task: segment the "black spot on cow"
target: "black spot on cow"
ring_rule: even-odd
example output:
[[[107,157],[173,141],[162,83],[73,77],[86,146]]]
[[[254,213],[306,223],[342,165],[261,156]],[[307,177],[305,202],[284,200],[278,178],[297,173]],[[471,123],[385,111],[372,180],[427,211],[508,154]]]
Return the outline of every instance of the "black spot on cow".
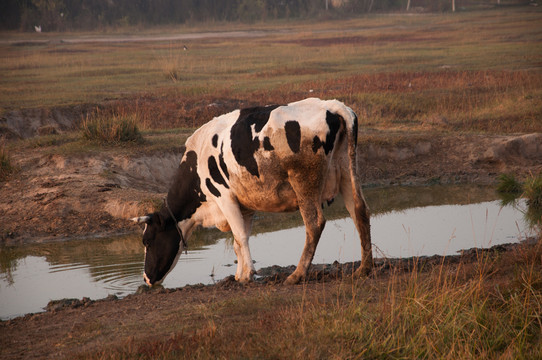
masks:
[[[209,190],[214,196],[219,197],[221,196],[221,194],[219,190],[214,186],[209,178],[206,178],[206,185]]]
[[[222,170],[227,179],[229,179],[229,174],[226,163],[225,164],[223,153],[223,145],[222,143],[221,150],[219,156],[219,163]]]
[[[301,135],[300,126],[298,122],[293,120],[285,122],[285,131],[288,144],[293,153],[298,153],[300,150]]]
[[[340,128],[342,120],[344,121],[340,115],[332,113],[328,111],[326,113],[326,122],[328,126],[329,130],[326,136],[326,140],[322,141],[317,135],[313,139],[312,150],[316,153],[322,146],[326,155],[333,149],[337,134]],[[357,136],[357,122],[355,122],[354,124],[355,128],[355,132]]]
[[[218,144],[218,134],[215,134],[212,138],[212,143],[213,147],[217,148]]]
[[[353,126],[354,144],[358,145],[357,144],[358,136],[358,119],[356,114],[354,114]]]
[[[269,137],[265,137],[263,143],[264,150],[269,151],[275,150],[271,143]]]
[[[319,148],[323,146],[323,145],[319,137],[318,136],[314,136],[313,140],[312,149],[315,154],[319,149]]]
[[[210,156],[208,159],[208,166],[210,174],[212,178],[216,183],[220,184],[229,189],[229,187],[219,170],[218,165],[214,156]]]
[[[205,195],[201,192],[201,183],[200,178],[197,172],[197,154],[193,151],[189,151],[179,166],[168,194],[168,204],[173,213],[176,214],[178,221],[190,218],[206,199]]]
[[[258,138],[253,136],[252,131],[258,134],[263,128],[269,119],[270,113],[280,105],[271,105],[273,106],[247,108],[240,111],[240,115],[236,122],[232,127],[230,132],[232,152],[236,160],[240,165],[245,167],[250,174],[259,177],[259,172],[257,163],[254,157],[255,152],[260,148],[260,142]]]
[[[336,137],[341,125],[342,118],[340,115],[326,111],[326,122],[329,128],[329,131],[326,137],[326,142],[325,140],[324,148],[326,155],[333,149],[334,144]]]

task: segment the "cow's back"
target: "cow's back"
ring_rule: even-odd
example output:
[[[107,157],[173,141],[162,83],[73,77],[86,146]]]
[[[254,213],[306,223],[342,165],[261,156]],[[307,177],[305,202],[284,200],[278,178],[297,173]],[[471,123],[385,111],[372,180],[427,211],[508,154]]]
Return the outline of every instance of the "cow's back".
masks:
[[[196,131],[186,144],[187,150],[194,149],[198,155],[198,171],[209,199],[225,196],[235,198],[246,208],[263,211],[286,211],[298,209],[297,195],[290,183],[291,176],[302,176],[308,184],[326,179],[325,184],[315,187],[314,192],[327,192],[321,198],[332,198],[338,190],[339,166],[344,165],[340,160],[346,157],[344,142],[345,125],[352,121],[353,112],[341,103],[334,100],[327,101],[311,98],[283,106],[276,105],[239,110],[217,117]]]

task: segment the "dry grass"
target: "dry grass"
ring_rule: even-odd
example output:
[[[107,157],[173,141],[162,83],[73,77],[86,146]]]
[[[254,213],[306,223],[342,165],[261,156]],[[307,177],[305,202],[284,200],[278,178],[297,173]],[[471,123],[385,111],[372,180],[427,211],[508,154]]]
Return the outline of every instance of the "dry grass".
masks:
[[[170,79],[174,83],[182,80],[183,75],[180,70],[183,69],[183,55],[185,55],[186,49],[178,47],[173,44],[170,44],[170,48],[164,51],[157,52],[156,56],[156,60],[157,65],[162,71],[166,78]]]
[[[252,27],[256,30],[264,30],[267,36],[242,38],[208,38],[177,41],[61,43],[57,39],[65,34],[41,34],[51,42],[21,42],[17,45],[0,44],[0,109],[9,109],[60,106],[118,101],[140,111],[146,126],[160,128],[183,126],[196,127],[219,113],[250,103],[284,102],[315,95],[326,98],[337,97],[352,105],[362,114],[367,125],[378,128],[409,129],[443,128],[450,131],[515,132],[539,131],[542,111],[542,76],[540,70],[541,33],[538,26],[541,10],[534,8],[512,8],[456,14],[426,14],[422,16],[381,15],[341,21],[266,24]],[[168,35],[176,29],[167,28],[168,34],[150,30],[148,35]],[[22,35],[6,34],[7,38],[23,41]],[[181,28],[183,32],[208,30]],[[66,34],[67,40],[82,35]],[[247,25],[238,28],[246,31]]]
[[[366,128],[421,131],[434,130],[498,133],[517,133],[542,131],[542,125],[539,120],[542,116],[542,74],[537,72],[514,71],[467,71],[461,72],[440,71],[415,73],[385,73],[354,75],[332,80],[313,80],[294,85],[282,85],[272,90],[252,91],[249,99],[239,96],[234,96],[228,91],[216,91],[212,94],[200,95],[168,96],[157,101],[146,96],[128,101],[120,101],[112,105],[127,112],[137,112],[146,128],[198,127],[218,115],[245,106],[275,103],[283,104],[310,96],[340,99],[353,108],[359,116],[362,125]]]
[[[86,117],[81,124],[81,132],[84,139],[97,142],[103,144],[119,144],[128,142],[135,143],[141,142],[143,138],[139,130],[137,117],[135,114],[131,115],[120,114],[104,112],[98,109],[94,114]]]
[[[0,181],[4,181],[8,179],[11,174],[15,171],[15,167],[12,162],[11,158],[5,144],[4,140],[0,138]]]
[[[301,285],[304,290],[296,293],[262,289],[258,295],[249,297],[235,296],[227,300],[200,305],[199,309],[190,308],[190,323],[177,324],[185,330],[169,332],[169,336],[158,338],[148,337],[143,341],[135,339],[116,348],[92,353],[84,353],[84,357],[107,359],[137,358],[146,359],[214,359],[218,358],[237,359],[251,358],[272,359],[355,359],[399,358],[406,359],[434,358],[451,359],[465,358],[474,359],[500,358],[507,359],[532,359],[542,357],[542,242],[536,245],[522,246],[503,255],[496,251],[480,251],[474,254],[475,262],[442,263],[431,265],[413,258],[408,271],[401,267],[379,270],[374,278],[353,282],[345,278],[331,287],[325,284]],[[153,333],[160,333],[163,329],[157,328]]]

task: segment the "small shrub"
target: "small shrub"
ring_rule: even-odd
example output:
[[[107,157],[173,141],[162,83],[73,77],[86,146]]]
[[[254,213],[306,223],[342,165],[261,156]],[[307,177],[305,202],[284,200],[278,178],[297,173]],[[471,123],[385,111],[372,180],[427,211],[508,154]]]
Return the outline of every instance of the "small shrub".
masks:
[[[526,199],[529,206],[539,209],[542,209],[542,172],[538,176],[534,176],[530,177],[525,181],[524,188],[524,195]]]
[[[523,184],[516,180],[513,175],[503,174],[499,176],[499,183],[497,187],[497,191],[500,195],[503,206],[514,204],[519,197],[525,198],[527,207],[525,214],[525,218],[530,225],[534,228],[542,224],[542,172],[537,176],[531,176],[527,178]]]
[[[9,155],[5,147],[5,143],[2,142],[0,145],[0,181],[4,181],[13,173],[15,169],[11,162],[11,160]]]
[[[523,186],[513,175],[509,174],[501,174],[498,178],[497,192],[498,192],[501,198],[503,207],[504,206],[514,203],[518,197],[520,197],[523,191]]]
[[[499,184],[498,182],[497,191],[500,193],[509,193],[518,195],[522,193],[522,185],[513,175],[509,174],[501,174],[498,178]]]
[[[524,195],[528,207],[525,215],[527,220],[531,225],[534,228],[538,227],[539,231],[542,231],[542,172],[538,176],[534,177],[534,176],[527,179],[524,185]]]
[[[81,127],[82,134],[84,139],[101,143],[110,144],[114,144],[130,142],[142,142],[142,137],[137,124],[137,119],[135,115],[117,114],[105,114],[102,112],[98,111],[93,115],[83,120]]]
[[[175,48],[171,44],[166,54],[157,55],[156,60],[158,67],[168,79],[172,80],[174,83],[181,80],[181,73],[182,63],[181,50]]]

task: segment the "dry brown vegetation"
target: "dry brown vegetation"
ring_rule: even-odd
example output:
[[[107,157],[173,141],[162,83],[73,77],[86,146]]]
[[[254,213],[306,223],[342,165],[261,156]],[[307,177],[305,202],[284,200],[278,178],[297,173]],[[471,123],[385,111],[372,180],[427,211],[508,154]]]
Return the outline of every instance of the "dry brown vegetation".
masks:
[[[5,34],[6,41],[0,43],[0,134],[12,136],[0,153],[22,167],[19,175],[0,184],[2,195],[9,203],[0,215],[9,221],[2,230],[3,240],[24,241],[32,234],[48,238],[126,229],[124,205],[132,204],[131,210],[160,198],[167,180],[149,191],[146,179],[136,178],[145,164],[130,170],[134,158],[168,155],[172,163],[188,133],[213,117],[239,107],[295,101],[310,96],[341,99],[358,113],[362,127],[360,163],[364,166],[364,180],[371,183],[491,182],[499,171],[540,172],[539,154],[521,152],[514,144],[533,144],[538,136],[500,136],[542,131],[541,8],[520,7],[458,14],[382,15],[339,21],[244,25],[247,37],[205,36],[201,30],[220,30],[220,23],[188,31],[201,34],[197,40],[155,40],[165,31],[174,32],[179,29],[153,29],[143,40],[130,42],[121,34],[43,34],[37,42],[34,34]],[[76,302],[79,306],[0,322],[0,356],[7,358],[32,357],[118,359],[240,358],[312,359],[413,358],[529,359],[542,358],[542,248],[539,234],[537,244],[470,252],[459,258],[411,259],[405,262],[380,262],[370,278],[352,280],[347,269],[338,277],[322,276],[294,288],[272,283],[241,286],[227,280],[218,286],[154,291],[117,300]],[[145,140],[136,147],[117,147],[80,141],[79,123],[94,113],[118,115],[135,118]],[[116,216],[102,210],[113,202]],[[49,134],[22,141],[16,137],[35,136],[41,132]],[[265,35],[252,36],[255,29]],[[41,127],[29,126],[35,120]],[[56,178],[50,172],[63,172]]]
[[[427,14],[419,16],[383,15],[337,21],[245,25],[222,27],[214,23],[200,28],[157,29],[141,34],[136,42],[123,35],[42,34],[38,41],[34,35],[5,33],[7,41],[0,43],[2,61],[0,65],[0,108],[5,118],[20,116],[23,121],[38,108],[44,121],[54,121],[55,113],[65,113],[76,122],[98,106],[137,113],[144,128],[197,127],[214,116],[242,106],[289,102],[311,96],[341,99],[354,108],[368,127],[389,130],[423,130],[510,133],[540,131],[542,112],[542,81],[540,57],[542,36],[538,26],[542,10],[531,6],[457,14]],[[179,39],[166,40],[174,33]]]
[[[288,359],[296,358],[321,359],[439,358],[444,359],[470,358],[534,359],[542,356],[542,247],[540,243],[515,246],[499,246],[489,250],[469,250],[458,256],[421,258],[379,262],[370,278],[352,279],[353,264],[337,265],[311,271],[311,279],[302,285],[292,287],[277,285],[287,274],[282,272],[266,281],[243,286],[227,279],[211,287],[195,286],[178,289],[158,289],[121,299],[71,301],[49,312],[0,323],[2,354],[5,358],[34,357],[97,359]]]
[[[281,104],[299,100],[307,96],[339,99],[350,105],[357,113],[365,129],[393,130],[427,130],[498,133],[528,133],[542,130],[542,103],[536,94],[542,89],[542,74],[536,72],[514,71],[441,71],[432,72],[360,74],[331,80],[309,81],[295,85],[284,85],[270,91],[253,91],[250,98],[228,96],[227,92],[216,92],[208,96],[184,96],[180,98],[168,97],[158,100],[144,96],[132,101],[121,101],[110,105],[125,112],[138,113],[144,128],[191,127],[199,127],[213,117],[241,107],[275,103]]]

